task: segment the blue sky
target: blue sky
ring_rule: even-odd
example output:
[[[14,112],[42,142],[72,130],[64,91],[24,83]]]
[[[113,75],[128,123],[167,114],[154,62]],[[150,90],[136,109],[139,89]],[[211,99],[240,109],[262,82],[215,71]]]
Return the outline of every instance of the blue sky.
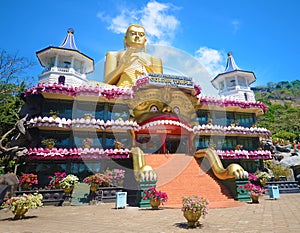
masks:
[[[137,1],[123,0],[91,0],[87,1],[71,0],[60,1],[56,0],[46,1],[29,0],[27,1],[1,1],[0,16],[0,48],[26,57],[36,62],[35,68],[29,71],[29,75],[36,78],[42,70],[36,57],[36,52],[51,45],[59,47],[65,36],[68,28],[72,27],[75,32],[75,41],[79,50],[95,60],[95,64],[101,64],[107,51],[115,51],[123,49],[123,36],[128,25],[132,23],[138,23],[145,26],[149,44],[157,44],[178,49],[199,61],[207,70],[211,79],[218,73],[223,72],[226,64],[227,52],[232,51],[234,57],[237,64],[241,69],[254,72],[258,80],[251,86],[265,85],[269,82],[290,81],[300,79],[299,71],[300,63],[300,1],[248,0],[225,1],[221,0],[193,0],[166,0],[149,1],[141,0]]]

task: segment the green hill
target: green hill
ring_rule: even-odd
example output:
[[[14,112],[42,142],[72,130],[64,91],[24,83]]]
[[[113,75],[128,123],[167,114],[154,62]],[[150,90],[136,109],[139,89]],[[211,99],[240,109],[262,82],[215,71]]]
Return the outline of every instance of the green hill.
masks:
[[[263,102],[268,105],[268,112],[263,116],[258,119],[257,123],[259,127],[264,127],[270,130],[272,134],[273,139],[278,138],[291,141],[295,140],[300,141],[300,80],[295,80],[290,82],[286,81],[282,81],[277,83],[268,83],[267,86],[258,86],[252,88],[256,96],[256,100]]]

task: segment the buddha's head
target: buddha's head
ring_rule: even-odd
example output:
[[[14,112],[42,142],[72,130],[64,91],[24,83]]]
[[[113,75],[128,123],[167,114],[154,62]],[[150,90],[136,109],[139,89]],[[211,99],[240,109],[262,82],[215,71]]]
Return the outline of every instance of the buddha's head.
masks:
[[[146,39],[146,35],[144,27],[140,25],[136,24],[131,24],[128,28],[126,32],[126,34],[124,38],[124,49],[126,49],[126,47],[133,47],[138,49],[142,49],[145,48]]]

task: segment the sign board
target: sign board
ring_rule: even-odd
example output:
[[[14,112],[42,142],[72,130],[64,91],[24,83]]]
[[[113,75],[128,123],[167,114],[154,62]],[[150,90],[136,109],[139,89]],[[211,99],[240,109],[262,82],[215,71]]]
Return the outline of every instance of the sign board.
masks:
[[[125,208],[127,204],[127,192],[116,192],[116,209],[121,208]]]
[[[85,183],[77,183],[74,187],[72,194],[71,205],[74,206],[88,205],[89,203],[89,198],[90,188],[89,184]]]
[[[149,84],[159,85],[168,86],[172,86],[184,88],[189,88],[193,89],[194,87],[194,83],[191,77],[179,76],[175,75],[161,74],[152,73],[148,73],[149,80]]]

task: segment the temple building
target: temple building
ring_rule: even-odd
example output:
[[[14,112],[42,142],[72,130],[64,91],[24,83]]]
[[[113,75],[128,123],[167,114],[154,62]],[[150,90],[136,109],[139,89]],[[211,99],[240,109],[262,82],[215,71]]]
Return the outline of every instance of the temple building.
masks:
[[[244,101],[255,101],[255,97],[254,93],[250,88],[250,84],[255,83],[256,78],[253,72],[249,71],[244,71],[239,68],[236,64],[233,57],[231,52],[229,52],[228,55],[226,67],[225,72],[218,75],[211,81],[215,88],[219,90],[219,94],[228,97],[232,97],[239,100]]]
[[[211,203],[212,207],[234,206],[238,199],[243,201],[243,191],[240,185],[247,181],[247,174],[263,166],[262,160],[272,159],[271,151],[261,149],[260,138],[270,138],[270,130],[256,127],[256,119],[267,111],[266,105],[255,100],[254,94],[250,89],[250,84],[256,80],[254,73],[239,69],[230,52],[225,71],[214,78],[211,82],[219,92],[220,97],[209,97],[201,95],[201,87],[191,77],[163,74],[163,60],[146,54],[143,27],[136,25],[130,25],[125,36],[126,50],[118,52],[109,52],[106,56],[105,84],[88,81],[86,75],[94,71],[94,61],[75,47],[74,30],[70,29],[61,45],[57,47],[50,46],[36,53],[43,70],[37,85],[24,92],[26,102],[21,112],[23,116],[28,115],[25,125],[31,137],[26,143],[28,152],[24,158],[27,172],[36,172],[39,176],[39,185],[46,185],[48,176],[59,170],[76,175],[81,179],[90,174],[104,171],[108,166],[126,169],[124,187],[130,194],[128,202],[132,204],[141,205],[139,192],[147,182],[168,193],[169,199],[165,206],[176,207],[181,206],[181,197],[189,195],[205,196]],[[127,63],[123,65],[116,59],[127,55]]]

